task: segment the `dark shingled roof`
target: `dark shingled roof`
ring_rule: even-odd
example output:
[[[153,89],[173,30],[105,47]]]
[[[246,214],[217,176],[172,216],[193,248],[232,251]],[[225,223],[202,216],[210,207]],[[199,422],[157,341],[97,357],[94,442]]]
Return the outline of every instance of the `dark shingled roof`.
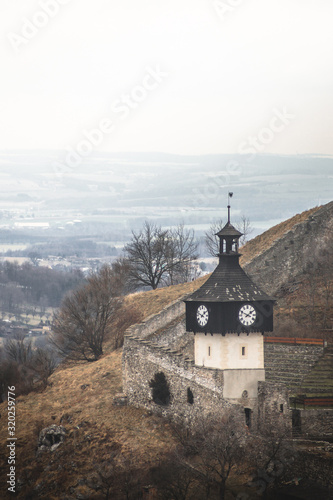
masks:
[[[239,264],[239,254],[224,257],[210,277],[205,283],[185,301],[213,302],[250,301],[275,300],[270,297],[257,286],[242,269]]]
[[[242,233],[235,228],[229,221],[223,228],[223,229],[216,233],[216,236],[222,237],[225,236],[232,236],[239,237],[243,235],[243,233]]]

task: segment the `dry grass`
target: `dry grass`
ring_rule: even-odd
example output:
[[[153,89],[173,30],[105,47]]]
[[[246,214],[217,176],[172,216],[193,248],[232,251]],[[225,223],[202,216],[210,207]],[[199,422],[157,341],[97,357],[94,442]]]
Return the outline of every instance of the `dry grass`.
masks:
[[[159,312],[169,304],[185,295],[195,291],[208,279],[209,274],[194,281],[187,283],[158,289],[145,292],[142,292],[128,295],[125,299],[125,303],[135,305],[142,313],[144,319],[151,315]]]
[[[28,480],[35,486],[41,484],[37,498],[57,499],[81,480],[92,474],[97,464],[109,459],[112,451],[116,449],[121,450],[124,455],[128,454],[134,456],[138,463],[147,464],[155,461],[171,448],[174,442],[168,424],[158,417],[148,415],[145,411],[131,407],[121,407],[113,406],[113,396],[122,390],[121,367],[121,349],[93,363],[74,366],[64,369],[60,368],[50,379],[50,385],[43,393],[33,393],[17,398],[17,474],[25,484],[18,498],[25,498],[29,490]],[[60,423],[66,428],[68,438],[54,453],[45,452],[36,459],[37,438],[41,429],[50,425]],[[7,437],[7,432],[5,402],[1,407],[0,439],[3,444]],[[5,481],[8,465],[2,468],[1,492],[6,490]],[[2,451],[1,462],[6,463],[6,451]]]
[[[32,494],[39,498],[56,499],[74,487],[76,492],[92,495],[92,491],[83,491],[86,487],[76,488],[79,481],[93,474],[96,465],[108,459],[114,449],[121,450],[122,454],[134,456],[137,463],[150,464],[157,462],[174,444],[174,438],[168,424],[158,417],[149,415],[143,410],[130,407],[121,407],[113,406],[113,396],[122,391],[121,350],[110,353],[107,342],[105,356],[97,362],[68,366],[62,366],[49,378],[49,385],[42,393],[35,392],[17,398],[17,475],[25,483],[18,498],[24,498],[31,493],[31,488],[38,488]],[[131,294],[125,300],[126,304],[141,311],[142,320],[158,312],[172,302],[198,288],[208,278],[205,277],[190,283],[141,293]],[[36,457],[38,435],[40,430],[52,424],[63,425],[67,431],[67,440],[54,453],[46,452]],[[0,421],[0,439],[3,443],[7,440],[6,404],[2,403],[0,411],[3,417]],[[1,492],[6,490],[6,477],[8,465],[1,469]],[[6,451],[1,454],[2,463],[7,464]]]

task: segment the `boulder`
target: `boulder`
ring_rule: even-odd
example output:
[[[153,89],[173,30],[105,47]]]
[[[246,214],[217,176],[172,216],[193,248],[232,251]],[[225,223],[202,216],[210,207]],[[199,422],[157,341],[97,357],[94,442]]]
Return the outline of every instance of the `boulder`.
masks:
[[[62,426],[58,426],[54,424],[46,428],[45,428],[40,432],[38,440],[38,451],[44,451],[48,450],[53,452],[57,449],[64,440],[66,433],[66,429]]]

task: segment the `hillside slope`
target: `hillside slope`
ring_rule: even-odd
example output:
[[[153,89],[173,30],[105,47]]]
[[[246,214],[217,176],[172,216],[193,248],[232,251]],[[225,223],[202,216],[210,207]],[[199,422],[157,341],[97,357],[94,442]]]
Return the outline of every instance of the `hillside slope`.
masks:
[[[49,380],[49,384],[43,392],[19,396],[16,401],[17,471],[20,488],[17,498],[34,498],[49,500],[85,498],[94,499],[106,498],[91,488],[91,484],[96,478],[98,468],[110,463],[112,454],[120,452],[128,463],[134,463],[139,470],[135,472],[143,478],[146,470],[163,458],[168,451],[175,446],[175,439],[169,425],[163,420],[144,411],[130,407],[113,405],[113,398],[122,391],[121,359],[122,349],[109,353],[107,344],[103,358],[93,363],[59,367]],[[131,294],[125,298],[126,305],[140,310],[142,322],[149,316],[158,312],[172,302],[193,291],[205,281],[206,277],[193,282],[147,292]],[[54,424],[64,426],[66,430],[66,441],[54,452],[37,453],[37,445],[38,435],[41,430]],[[8,469],[6,447],[2,446],[0,452],[0,490],[5,493]],[[5,444],[8,437],[6,403],[1,403],[0,412],[4,418],[0,418],[0,442]],[[12,498],[12,494],[4,495],[0,498]]]
[[[141,466],[141,475],[176,444],[169,425],[165,421],[142,410],[124,406],[114,406],[113,397],[122,390],[121,367],[121,350],[111,353],[106,349],[106,354],[97,362],[59,368],[50,378],[48,387],[42,392],[18,397],[16,409],[17,461],[17,477],[20,490],[17,498],[48,499],[106,498],[91,487],[98,467],[104,463],[110,463],[111,455],[118,451],[131,463]],[[327,235],[331,228],[333,203],[305,212],[279,225],[248,243],[243,249],[243,262],[247,262],[247,271],[257,278],[258,284],[268,286],[273,290],[281,290],[281,284],[292,280],[300,270],[292,258],[292,249],[297,249],[298,254],[307,242],[318,241],[321,229]],[[157,313],[168,304],[198,288],[208,277],[204,277],[190,283],[126,296],[126,303],[140,310],[142,319]],[[66,441],[54,452],[37,453],[37,440],[40,430],[53,424],[62,425],[66,428]],[[8,457],[7,448],[2,445],[0,454],[1,492],[6,492],[7,488]],[[0,440],[5,444],[8,437],[6,403],[1,403]],[[289,264],[286,264],[285,256],[289,254]],[[2,498],[10,498],[13,496],[3,494]],[[280,276],[279,265],[282,269]]]
[[[268,292],[273,295],[280,295],[287,286],[304,273],[306,268],[314,265],[320,259],[321,255],[331,249],[331,238],[333,234],[333,201],[329,204],[304,212],[272,228],[251,241],[242,248],[243,257],[242,264],[247,273]]]
[[[242,257],[241,258],[241,265],[244,267],[257,257],[267,251],[275,242],[283,237],[289,231],[293,230],[295,225],[302,223],[308,219],[318,211],[322,207],[315,207],[296,215],[274,226],[268,230],[249,241],[241,248]]]

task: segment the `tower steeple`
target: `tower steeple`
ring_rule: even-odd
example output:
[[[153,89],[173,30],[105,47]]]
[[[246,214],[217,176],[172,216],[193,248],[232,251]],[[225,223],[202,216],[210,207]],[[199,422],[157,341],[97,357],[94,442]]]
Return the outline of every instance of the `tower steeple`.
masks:
[[[220,240],[218,257],[219,263],[216,268],[201,287],[185,299],[186,309],[186,331],[194,333],[194,355],[195,365],[210,368],[223,370],[223,397],[227,399],[235,399],[238,403],[245,391],[253,398],[257,398],[257,391],[258,381],[265,380],[263,333],[273,331],[273,311],[274,299],[258,287],[240,266],[239,261],[240,254],[238,250],[239,238],[243,235],[231,224],[230,209],[230,198],[233,193],[229,193],[228,200],[228,220],[225,226],[216,234]]]
[[[219,261],[218,265],[206,282],[185,300],[186,306],[186,325],[187,331],[226,335],[230,333],[247,334],[268,332],[273,330],[273,309],[274,299],[267,294],[257,286],[241,267],[239,262],[240,254],[238,249],[239,240],[243,233],[239,231],[231,224],[230,209],[230,201],[231,193],[229,193],[228,206],[228,221],[225,225],[216,235],[219,239]]]
[[[223,229],[215,234],[220,238],[219,249],[219,255],[218,253],[219,260],[219,264],[225,257],[232,256],[236,256],[238,260],[240,256],[238,250],[239,242],[239,238],[244,234],[237,230],[236,230],[232,224],[228,222],[223,228]]]
[[[228,195],[228,208],[227,206],[228,210],[228,223],[230,223],[230,211],[231,207],[230,203],[230,199],[233,195],[233,192],[229,192]]]
[[[226,225],[216,234],[220,240],[219,247],[219,251],[218,255],[220,264],[224,257],[231,256],[236,256],[238,262],[240,255],[238,252],[239,239],[243,234],[234,227],[231,223],[230,209],[231,209],[230,203],[230,199],[234,193],[228,193],[228,221]]]

